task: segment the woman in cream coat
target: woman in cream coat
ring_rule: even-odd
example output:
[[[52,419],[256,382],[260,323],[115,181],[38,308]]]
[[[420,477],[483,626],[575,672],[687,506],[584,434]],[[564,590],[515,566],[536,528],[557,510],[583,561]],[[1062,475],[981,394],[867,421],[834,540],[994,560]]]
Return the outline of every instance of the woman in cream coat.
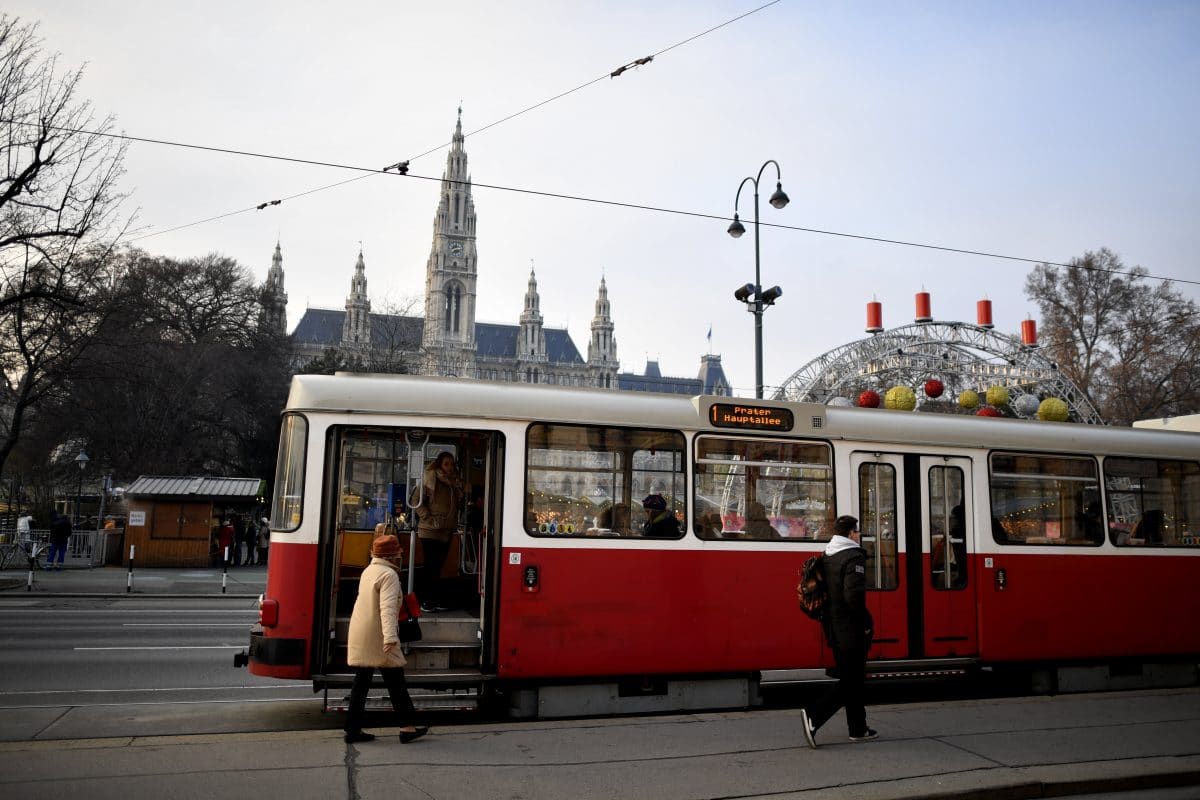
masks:
[[[407,691],[403,667],[407,663],[401,651],[397,633],[399,606],[401,599],[399,569],[402,550],[396,535],[385,535],[375,538],[371,548],[372,559],[361,575],[358,594],[351,617],[348,635],[348,663],[354,670],[354,678],[345,725],[345,743],[372,741],[376,737],[362,730],[362,720],[367,695],[376,669],[380,669],[394,711],[401,716],[400,741],[407,744],[428,732],[428,727],[413,725],[415,710]]]

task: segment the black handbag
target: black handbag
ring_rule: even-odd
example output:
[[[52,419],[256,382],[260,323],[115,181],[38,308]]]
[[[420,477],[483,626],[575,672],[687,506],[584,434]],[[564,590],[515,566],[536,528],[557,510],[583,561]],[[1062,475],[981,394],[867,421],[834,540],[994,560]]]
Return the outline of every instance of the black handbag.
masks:
[[[418,619],[414,617],[410,617],[399,622],[398,627],[398,637],[400,642],[405,643],[418,641],[422,639],[422,633]]]

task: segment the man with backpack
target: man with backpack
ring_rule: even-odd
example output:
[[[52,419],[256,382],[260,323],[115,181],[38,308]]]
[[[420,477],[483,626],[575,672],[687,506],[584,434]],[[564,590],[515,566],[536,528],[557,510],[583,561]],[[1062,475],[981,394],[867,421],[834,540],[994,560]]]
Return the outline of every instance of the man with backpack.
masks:
[[[873,634],[873,622],[866,605],[866,554],[860,545],[861,536],[856,517],[846,515],[837,518],[834,523],[835,534],[826,546],[823,558],[824,583],[828,596],[824,603],[821,623],[828,643],[834,654],[838,682],[813,704],[800,712],[805,740],[811,748],[816,748],[815,734],[841,707],[845,706],[850,742],[868,741],[877,737],[877,732],[867,726],[864,703],[865,662]]]

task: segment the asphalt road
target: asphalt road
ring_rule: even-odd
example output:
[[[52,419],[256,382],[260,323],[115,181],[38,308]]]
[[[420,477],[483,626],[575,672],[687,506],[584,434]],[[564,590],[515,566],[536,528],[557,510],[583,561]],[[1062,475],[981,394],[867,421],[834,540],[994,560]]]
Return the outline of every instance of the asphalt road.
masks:
[[[310,685],[257,677],[233,666],[233,654],[246,648],[249,629],[257,618],[256,602],[243,598],[156,599],[148,598],[25,598],[0,596],[0,709],[61,706],[82,707],[222,703],[271,702],[302,700],[316,704]]]

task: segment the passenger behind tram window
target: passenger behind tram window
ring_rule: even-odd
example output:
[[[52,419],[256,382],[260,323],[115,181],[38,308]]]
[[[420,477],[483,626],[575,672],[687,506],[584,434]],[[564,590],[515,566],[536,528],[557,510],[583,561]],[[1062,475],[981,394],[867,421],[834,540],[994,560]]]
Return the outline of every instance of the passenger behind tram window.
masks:
[[[614,533],[621,535],[630,535],[632,531],[630,517],[630,510],[628,505],[624,503],[615,503],[611,509],[611,528]]]
[[[594,526],[586,531],[586,535],[597,536],[628,535],[628,507],[619,503],[601,509],[596,517]]]
[[[958,577],[967,554],[966,547],[967,524],[966,513],[960,504],[950,509],[950,520],[949,535],[943,539],[937,539],[934,543],[934,566],[938,569],[944,569],[946,558],[946,553],[950,553],[950,572],[952,572],[952,583],[958,583]]]
[[[1163,511],[1156,509],[1150,509],[1145,511],[1142,517],[1133,530],[1129,544],[1140,545],[1163,545]]]
[[[717,539],[722,538],[722,524],[720,515],[715,512],[698,514],[694,523],[694,529],[698,538],[705,539]]]
[[[668,507],[665,498],[660,494],[651,494],[643,500],[643,508],[646,514],[646,518],[641,535],[650,538],[676,538],[679,534],[679,528],[677,520],[674,514]]]
[[[593,526],[586,530],[586,535],[593,536],[606,535],[612,533],[612,507],[605,507],[599,511],[595,518]]]
[[[1080,517],[1080,528],[1085,539],[1090,542],[1098,544],[1103,542],[1104,536],[1104,528],[1100,501],[1094,500],[1087,503]]]
[[[747,514],[744,531],[746,539],[763,539],[780,538],[780,534],[771,524],[766,514],[766,509],[762,503],[755,501],[747,504]]]

